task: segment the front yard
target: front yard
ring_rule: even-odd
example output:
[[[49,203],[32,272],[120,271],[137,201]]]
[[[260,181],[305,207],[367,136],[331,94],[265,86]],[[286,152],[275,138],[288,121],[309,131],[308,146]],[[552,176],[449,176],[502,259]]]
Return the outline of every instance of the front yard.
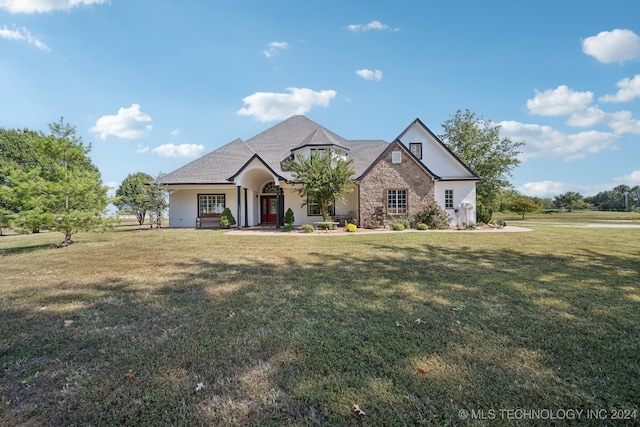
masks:
[[[138,231],[134,228],[101,234],[81,234],[74,239],[79,243],[63,249],[51,249],[61,235],[0,236],[0,425],[515,425],[549,425],[548,419],[522,419],[522,410],[553,411],[594,411],[628,410],[627,419],[613,425],[632,425],[640,415],[640,244],[640,229],[567,228],[533,224],[529,233],[422,232],[369,234],[309,239],[299,236],[228,235],[218,230],[168,230]],[[584,412],[580,421],[589,424]]]

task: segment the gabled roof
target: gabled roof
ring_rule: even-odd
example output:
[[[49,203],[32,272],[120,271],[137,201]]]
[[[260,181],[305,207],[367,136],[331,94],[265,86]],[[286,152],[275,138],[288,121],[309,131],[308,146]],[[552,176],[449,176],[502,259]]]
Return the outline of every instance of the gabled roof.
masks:
[[[447,145],[442,142],[418,117],[393,141],[405,146],[401,141],[402,137],[416,124],[422,128],[426,132],[450,155],[452,159],[461,165],[471,176],[463,178],[461,177],[441,177],[440,180],[481,180],[482,178],[477,175],[454,153],[449,149]]]
[[[348,158],[353,160],[355,176],[360,176],[377,157],[389,146],[388,142],[381,140],[353,141],[345,139],[304,116],[296,115],[280,123],[245,141],[237,139],[162,177],[161,182],[168,185],[187,184],[208,184],[229,183],[228,179],[234,177],[256,156],[275,176],[287,180],[292,180],[291,173],[282,169],[282,163],[290,157],[292,151],[309,145],[318,146],[322,145],[338,147],[348,153]]]
[[[406,154],[412,158],[418,165],[437,181],[442,178],[434,173],[403,144],[397,139],[393,143],[389,144],[386,148],[369,166],[357,179],[359,180],[363,178],[380,160],[388,154],[388,153],[396,144],[400,146]]]

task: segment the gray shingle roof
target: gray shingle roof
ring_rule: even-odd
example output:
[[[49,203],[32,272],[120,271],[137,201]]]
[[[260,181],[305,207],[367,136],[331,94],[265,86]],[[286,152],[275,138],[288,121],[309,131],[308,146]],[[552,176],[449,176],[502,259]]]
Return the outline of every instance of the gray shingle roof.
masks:
[[[314,122],[304,116],[296,115],[268,129],[244,142],[239,138],[207,154],[164,176],[160,181],[164,184],[192,184],[225,183],[256,154],[276,173],[286,179],[292,178],[289,172],[282,170],[282,162],[290,156],[292,150],[307,145],[330,145],[346,148],[348,152],[348,158],[352,159],[355,171],[355,177],[362,175],[367,169],[390,144],[384,140],[347,140]]]

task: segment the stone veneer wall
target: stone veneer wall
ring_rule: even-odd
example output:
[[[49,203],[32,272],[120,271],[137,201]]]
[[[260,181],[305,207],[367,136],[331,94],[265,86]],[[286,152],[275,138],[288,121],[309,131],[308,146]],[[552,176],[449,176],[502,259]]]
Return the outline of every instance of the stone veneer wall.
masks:
[[[411,218],[426,202],[434,199],[434,180],[398,143],[394,144],[384,157],[379,160],[360,182],[360,224],[365,227],[371,220],[377,207],[383,206],[386,214],[387,208],[387,189],[407,189],[407,217]],[[392,151],[402,151],[402,163],[392,163]]]

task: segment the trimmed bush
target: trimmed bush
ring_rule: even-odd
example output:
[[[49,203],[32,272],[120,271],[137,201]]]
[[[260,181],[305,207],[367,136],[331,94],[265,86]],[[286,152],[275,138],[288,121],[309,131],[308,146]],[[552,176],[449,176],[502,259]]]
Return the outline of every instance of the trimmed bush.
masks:
[[[357,226],[355,224],[349,223],[345,226],[345,230],[348,232],[356,232],[357,230]]]
[[[289,225],[293,225],[293,224],[295,221],[294,213],[291,208],[288,208],[285,214],[284,219],[284,224]]]
[[[283,232],[289,232],[294,230],[294,228],[293,224],[285,224],[282,229]]]
[[[313,225],[309,224],[305,224],[301,226],[302,231],[309,233],[310,233],[314,232],[314,228]]]
[[[401,231],[405,230],[405,227],[403,223],[401,222],[397,222],[393,224],[393,230],[397,231]]]
[[[226,207],[221,214],[219,222],[220,226],[224,228],[227,228],[231,226],[236,224],[236,222],[232,214],[230,208]]]
[[[423,223],[419,223],[417,226],[417,229],[420,230],[428,230],[428,226],[427,225]]]

